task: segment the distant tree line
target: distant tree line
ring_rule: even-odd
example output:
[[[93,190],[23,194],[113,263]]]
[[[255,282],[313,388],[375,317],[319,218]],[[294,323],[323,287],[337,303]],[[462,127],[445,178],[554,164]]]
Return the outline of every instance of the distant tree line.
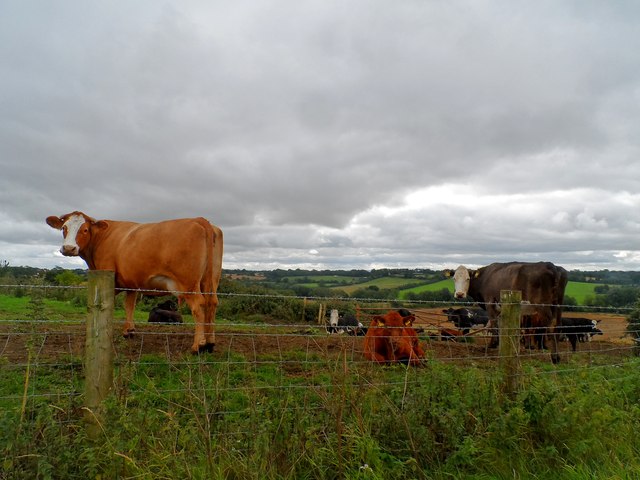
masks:
[[[396,277],[421,280],[426,284],[443,280],[442,271],[423,269],[327,270],[277,269],[270,271],[225,270],[220,288],[220,293],[243,294],[238,297],[229,296],[221,305],[222,309],[228,308],[231,315],[242,312],[280,316],[293,305],[285,305],[279,300],[257,300],[259,296],[275,295],[305,298],[351,299],[365,299],[397,301],[400,291],[415,285],[415,283],[393,288],[380,288],[374,285],[364,287],[348,293],[341,289],[341,285],[365,282],[379,278]],[[623,312],[636,305],[640,296],[640,272],[604,271],[570,271],[570,281],[598,283],[594,290],[594,295],[587,297],[583,304],[590,307],[613,308]],[[13,267],[6,261],[0,260],[0,284],[13,286],[4,288],[1,293],[18,296],[27,295],[27,285],[37,285],[71,287],[83,284],[87,277],[87,269],[76,269],[70,270],[61,268],[45,269],[25,266]],[[450,290],[442,290],[407,294],[406,300],[417,302],[455,302]],[[85,301],[85,292],[81,289],[54,289],[52,295],[58,300],[72,300],[80,304]],[[320,282],[312,287],[311,278],[320,276],[336,277],[336,282]],[[575,298],[565,297],[565,305],[578,309]],[[297,306],[289,316],[300,318],[305,314]],[[350,280],[341,284],[341,279]]]

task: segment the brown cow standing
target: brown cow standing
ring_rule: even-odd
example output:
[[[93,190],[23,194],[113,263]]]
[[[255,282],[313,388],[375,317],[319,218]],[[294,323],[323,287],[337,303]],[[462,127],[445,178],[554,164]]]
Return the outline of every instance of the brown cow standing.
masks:
[[[398,362],[413,365],[418,364],[424,356],[424,352],[419,343],[418,336],[412,325],[415,319],[413,314],[403,316],[397,311],[389,311],[385,316],[378,315],[373,318],[364,340],[364,354],[367,359],[383,364]]]
[[[123,329],[123,335],[128,338],[135,330],[133,316],[139,289],[146,295],[163,295],[167,292],[174,292],[189,305],[195,322],[195,334],[191,352],[212,351],[215,343],[214,324],[218,300],[216,293],[221,276],[223,244],[222,231],[203,218],[180,219],[146,224],[122,221],[96,220],[81,212],[76,211],[59,217],[51,216],[46,219],[48,225],[63,232],[64,239],[60,252],[66,256],[79,256],[85,260],[90,270],[107,270],[115,272],[115,289],[125,289],[125,307],[126,319]]]
[[[459,266],[455,271],[445,270],[445,276],[453,276],[455,287],[455,298],[464,298],[468,295],[483,308],[487,310],[491,327],[496,324],[500,309],[499,302],[501,290],[516,290],[522,292],[522,300],[530,303],[532,312],[528,313],[533,316],[542,328],[539,335],[548,335],[551,346],[551,359],[553,363],[558,363],[560,359],[557,344],[557,338],[554,331],[556,326],[560,321],[565,288],[568,282],[568,275],[566,270],[549,262],[526,263],[516,262],[509,263],[495,263],[477,270],[470,270],[463,266]]]

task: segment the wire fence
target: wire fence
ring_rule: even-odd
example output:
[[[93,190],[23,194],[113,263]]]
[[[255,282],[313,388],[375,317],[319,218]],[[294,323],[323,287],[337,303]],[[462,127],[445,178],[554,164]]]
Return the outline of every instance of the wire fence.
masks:
[[[112,326],[115,377],[112,390],[118,398],[125,401],[139,395],[169,399],[180,392],[200,396],[213,391],[218,397],[245,391],[257,398],[266,394],[282,395],[289,391],[307,391],[320,395],[339,386],[338,372],[356,372],[356,381],[366,381],[369,388],[404,387],[424,382],[429,375],[429,365],[435,363],[490,370],[498,368],[502,358],[499,349],[491,347],[496,333],[486,326],[472,325],[465,333],[453,323],[446,309],[474,307],[470,304],[429,301],[385,301],[363,298],[335,298],[245,294],[220,294],[220,307],[215,326],[216,343],[214,353],[193,356],[190,352],[195,326],[188,313],[184,312],[184,324],[150,324],[146,318],[150,304],[142,304],[137,312],[135,336],[122,339],[124,312],[118,308]],[[86,287],[58,287],[31,285],[0,285],[0,293],[21,289],[27,291],[20,303],[8,294],[0,309],[0,359],[4,387],[0,396],[0,406],[28,414],[30,403],[46,402],[60,409],[62,421],[75,422],[74,409],[81,408],[86,368],[87,308],[72,298],[76,293],[86,294]],[[575,351],[563,337],[560,342],[561,363],[553,369],[549,368],[549,352],[519,344],[516,361],[525,366],[518,371],[519,377],[564,373],[621,365],[636,356],[640,347],[634,339],[639,333],[630,329],[627,318],[633,308],[581,307],[581,311],[564,312],[564,317],[594,320],[599,334],[581,334]],[[375,315],[398,309],[409,309],[415,317],[413,327],[425,352],[425,359],[417,368],[401,367],[404,376],[383,380],[369,377],[371,371],[385,368],[366,359],[363,353],[363,335],[358,335],[358,329],[330,328],[331,310],[354,316],[362,334]],[[275,314],[252,317],[236,310],[237,321],[224,304],[238,299],[250,300],[255,303],[281,302],[289,311],[282,319]],[[241,406],[217,405],[216,416],[235,415],[261,409],[246,399]],[[163,379],[154,382],[160,369],[178,378],[177,383]],[[522,328],[503,330],[500,335],[524,337]],[[533,336],[543,332],[543,327],[531,326],[525,334]],[[288,406],[291,410],[321,408],[312,402],[304,406]],[[55,307],[47,302],[64,297]],[[192,292],[171,292],[182,297]],[[144,290],[141,294],[158,294]],[[226,431],[219,434],[239,433]]]

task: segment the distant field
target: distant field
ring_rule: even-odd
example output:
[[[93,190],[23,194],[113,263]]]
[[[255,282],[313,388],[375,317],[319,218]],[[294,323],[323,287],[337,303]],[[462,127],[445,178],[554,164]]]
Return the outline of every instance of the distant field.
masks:
[[[354,283],[360,281],[361,277],[352,276],[330,275],[298,275],[292,276],[283,277],[283,280],[285,280],[289,283],[295,284],[318,283],[339,283],[337,284],[346,283]]]
[[[384,277],[361,283],[345,286],[338,286],[336,287],[350,294],[359,289],[365,289],[371,286],[377,287],[380,289],[391,289],[413,284],[419,284],[424,282],[424,280],[412,278],[394,277]]]
[[[575,298],[578,304],[583,305],[586,297],[595,295],[594,288],[602,284],[579,282],[569,282],[565,291],[565,295]]]
[[[445,279],[438,282],[425,285],[421,285],[408,289],[402,290],[399,292],[399,296],[401,299],[405,299],[409,293],[418,294],[429,291],[439,291],[443,289],[447,289],[452,293],[454,289],[454,284],[452,279]]]

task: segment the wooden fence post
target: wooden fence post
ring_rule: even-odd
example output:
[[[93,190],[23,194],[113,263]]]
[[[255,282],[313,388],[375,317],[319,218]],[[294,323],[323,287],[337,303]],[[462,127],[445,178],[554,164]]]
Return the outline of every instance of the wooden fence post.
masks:
[[[325,325],[325,317],[324,319],[326,312],[326,305],[319,303],[318,320],[318,325]]]
[[[499,323],[499,353],[501,368],[503,375],[503,391],[508,398],[512,396],[519,390],[520,376],[520,364],[519,355],[521,312],[521,300],[522,296],[520,291],[501,290],[500,294],[501,312],[501,317]]]
[[[85,398],[84,407],[89,437],[95,438],[100,434],[103,410],[103,401],[113,386],[113,319],[115,298],[114,289],[114,271],[88,271],[88,314],[86,326],[85,357],[84,365],[85,379]]]
[[[302,317],[301,322],[304,324],[306,317],[307,298],[308,297],[304,297],[303,301],[302,310]]]

